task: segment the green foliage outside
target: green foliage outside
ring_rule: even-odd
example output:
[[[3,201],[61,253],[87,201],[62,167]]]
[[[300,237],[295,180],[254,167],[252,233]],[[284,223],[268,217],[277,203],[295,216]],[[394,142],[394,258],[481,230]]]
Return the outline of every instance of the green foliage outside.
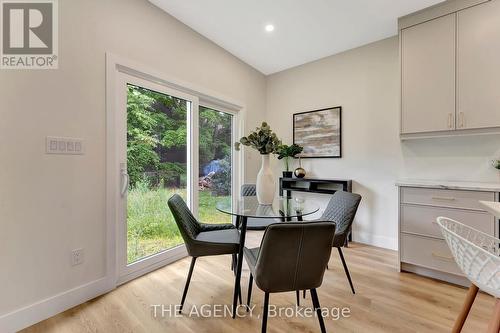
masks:
[[[181,175],[186,173],[185,154],[176,154],[176,151],[186,151],[186,128],[187,108],[186,101],[136,86],[128,85],[127,116],[127,163],[131,189],[144,177],[144,173],[147,172],[154,175],[156,184],[161,181],[165,184],[181,185]]]
[[[167,206],[168,199],[175,193],[180,193],[185,199],[187,182],[187,119],[188,103],[184,100],[132,85],[128,85],[127,106],[127,162],[130,185],[127,200],[128,246],[128,263],[138,259],[178,245],[182,242],[177,226]],[[232,116],[200,106],[199,115],[199,152],[200,176],[202,176],[204,167],[212,161],[216,161],[218,166],[217,172],[213,173],[210,181],[211,187],[199,193],[199,212],[200,220],[209,223],[227,223],[231,221],[230,217],[219,212],[214,208],[219,200],[230,200],[231,186],[231,146]]]
[[[143,178],[145,173],[152,176],[151,184],[156,185],[162,181],[166,186],[185,186],[187,137],[187,105],[186,101],[136,86],[128,85],[127,118],[127,162],[131,188]],[[218,112],[208,108],[200,107],[199,118],[199,156],[200,176],[204,166],[213,160],[229,159],[231,155],[231,133],[232,117],[226,113]]]
[[[158,188],[152,190],[148,188],[148,184],[140,181],[135,187],[129,191],[127,199],[128,201],[128,240],[127,255],[129,264],[143,257],[166,249],[171,248],[183,243],[182,239],[172,215],[166,203],[169,198],[176,192],[186,199],[186,189],[180,189]],[[230,196],[218,197],[214,197],[208,192],[200,192],[199,203],[199,213],[200,221],[207,222],[231,223],[231,216],[219,212],[214,208],[218,202],[230,202]]]

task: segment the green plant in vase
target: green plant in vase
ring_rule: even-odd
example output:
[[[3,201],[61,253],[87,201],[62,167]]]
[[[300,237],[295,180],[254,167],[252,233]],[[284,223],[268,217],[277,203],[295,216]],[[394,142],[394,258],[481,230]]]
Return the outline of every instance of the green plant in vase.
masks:
[[[496,159],[492,161],[492,166],[497,169],[500,170],[500,159]]]
[[[290,169],[290,159],[295,157],[303,151],[303,147],[300,146],[296,144],[291,144],[293,145],[281,145],[277,148],[276,153],[278,155],[278,159],[283,159],[285,167],[285,171],[283,171],[283,177],[287,178],[291,178],[293,174],[293,173]]]
[[[275,153],[278,148],[281,144],[281,142],[277,136],[266,122],[262,122],[261,127],[258,127],[247,136],[242,137],[239,142],[236,143],[236,150],[239,150],[239,145],[241,144],[245,146],[248,146],[258,151],[262,155],[266,155],[270,154]]]
[[[260,171],[258,172],[256,180],[256,187],[257,197],[259,204],[266,205],[272,204],[275,192],[275,183],[271,168],[270,167],[270,154],[276,153],[277,149],[281,145],[281,141],[266,122],[263,122],[260,127],[258,127],[247,136],[241,138],[235,145],[236,150],[239,150],[241,144],[252,148],[258,151],[261,155],[262,162]]]

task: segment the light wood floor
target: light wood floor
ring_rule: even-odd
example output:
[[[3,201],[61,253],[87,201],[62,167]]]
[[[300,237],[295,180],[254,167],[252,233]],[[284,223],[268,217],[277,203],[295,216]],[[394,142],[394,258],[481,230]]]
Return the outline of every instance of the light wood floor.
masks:
[[[397,252],[358,244],[352,244],[344,253],[351,271],[357,294],[352,296],[335,248],[330,259],[329,270],[325,273],[324,282],[318,293],[322,307],[350,307],[351,317],[337,320],[327,319],[326,324],[328,332],[449,332],[466,294],[466,289],[407,273],[397,273]],[[179,304],[190,261],[186,258],[128,283],[108,294],[76,307],[27,329],[22,332],[149,332],[260,332],[261,318],[249,317],[234,319],[228,318],[205,318],[184,316],[180,318],[154,318],[151,304]],[[187,314],[193,305],[212,304],[231,304],[234,279],[229,267],[230,256],[199,258],[195,268],[185,308]],[[488,320],[492,311],[493,298],[481,293],[477,298],[463,332],[482,332],[486,330]],[[316,318],[270,318],[268,322],[268,332],[320,332]],[[282,307],[295,305],[295,293],[271,294],[270,303]],[[260,314],[264,294],[254,285],[252,303],[257,304],[255,313]],[[242,283],[245,302],[248,277],[248,271],[244,269]],[[255,232],[249,235],[249,243],[258,243],[260,234]],[[300,305],[311,306],[310,294]]]

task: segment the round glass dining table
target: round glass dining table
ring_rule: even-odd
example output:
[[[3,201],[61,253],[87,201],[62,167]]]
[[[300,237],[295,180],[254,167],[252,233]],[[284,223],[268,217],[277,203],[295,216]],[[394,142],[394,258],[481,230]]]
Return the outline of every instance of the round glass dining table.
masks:
[[[303,216],[309,215],[315,213],[319,210],[319,206],[314,199],[309,199],[301,197],[277,197],[271,205],[263,205],[259,204],[256,196],[248,196],[239,198],[233,205],[231,202],[222,202],[217,204],[216,207],[220,212],[231,215],[236,217],[236,226],[240,231],[240,244],[235,273],[235,287],[233,299],[233,318],[235,318],[237,307],[238,296],[240,296],[240,285],[243,257],[243,251],[247,228],[247,222],[248,218],[263,218],[267,219],[272,218],[276,219],[277,223],[281,221],[293,221],[294,217],[298,221],[302,221]]]

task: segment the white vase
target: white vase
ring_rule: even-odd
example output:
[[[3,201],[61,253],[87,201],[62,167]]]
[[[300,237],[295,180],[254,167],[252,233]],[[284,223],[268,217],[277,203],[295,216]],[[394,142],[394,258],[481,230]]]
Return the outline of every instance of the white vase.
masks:
[[[273,203],[275,192],[275,186],[274,179],[272,171],[270,167],[270,154],[261,154],[262,160],[262,164],[260,169],[257,175],[256,185],[256,189],[257,197],[259,204],[265,205],[269,205]]]

